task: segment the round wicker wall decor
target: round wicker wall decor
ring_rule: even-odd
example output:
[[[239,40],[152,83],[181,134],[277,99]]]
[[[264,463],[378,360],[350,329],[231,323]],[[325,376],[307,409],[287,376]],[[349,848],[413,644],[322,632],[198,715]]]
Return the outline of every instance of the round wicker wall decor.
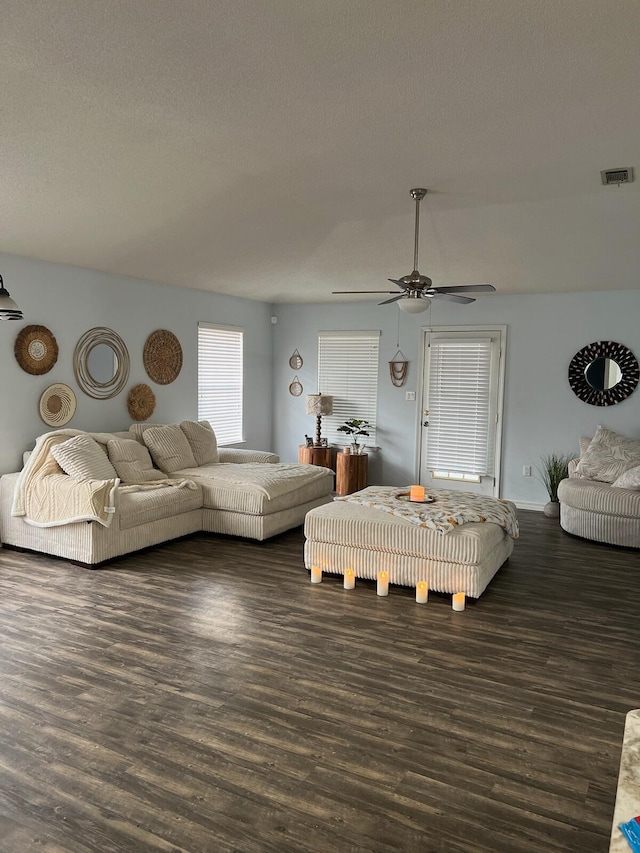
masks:
[[[68,423],[72,418],[76,410],[76,398],[72,389],[68,386],[64,384],[55,384],[48,387],[43,393],[40,398],[39,405],[39,413],[41,418],[47,425],[54,426],[62,426]]]
[[[28,325],[18,333],[14,347],[15,357],[20,367],[26,372],[33,375],[41,375],[47,373],[56,363],[58,356],[58,346],[55,338],[49,329],[40,325]]]
[[[182,368],[183,356],[182,347],[177,337],[168,330],[160,329],[151,333],[145,343],[143,351],[143,363],[148,376],[155,382],[162,385],[170,384],[177,378]]]
[[[147,385],[143,383],[135,386],[131,389],[128,396],[127,405],[130,416],[136,421],[145,421],[153,414],[156,404],[156,398],[151,388]]]

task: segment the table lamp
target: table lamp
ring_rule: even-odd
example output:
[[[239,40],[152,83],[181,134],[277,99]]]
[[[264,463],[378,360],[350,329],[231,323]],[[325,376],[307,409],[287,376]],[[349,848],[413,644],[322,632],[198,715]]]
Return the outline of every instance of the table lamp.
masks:
[[[333,396],[318,394],[316,395],[307,395],[306,400],[306,414],[316,416],[316,428],[315,447],[321,446],[321,423],[322,415],[331,415],[333,412]]]

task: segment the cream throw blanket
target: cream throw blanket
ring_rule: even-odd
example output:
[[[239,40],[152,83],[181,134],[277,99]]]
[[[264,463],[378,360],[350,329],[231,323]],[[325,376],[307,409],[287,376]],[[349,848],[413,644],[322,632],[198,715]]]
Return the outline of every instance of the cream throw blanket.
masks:
[[[516,507],[511,501],[478,494],[444,489],[430,490],[430,494],[436,498],[432,504],[414,503],[399,499],[399,495],[408,495],[410,487],[400,489],[396,487],[369,487],[363,490],[344,497],[338,497],[334,500],[351,502],[378,509],[389,514],[400,517],[415,525],[431,529],[441,534],[445,534],[466,523],[473,522],[497,523],[514,540],[519,537],[519,528]]]
[[[167,486],[196,489],[197,485],[187,479],[166,479],[144,484],[121,486],[118,478],[103,480],[77,480],[64,473],[50,452],[52,447],[74,436],[87,434],[100,444],[105,445],[114,436],[110,433],[86,433],[82,430],[64,429],[43,434],[36,441],[36,445],[18,479],[13,497],[12,516],[21,516],[29,524],[40,527],[58,526],[81,521],[95,521],[106,527],[110,527],[116,508],[116,499],[118,492],[133,492],[161,488]]]

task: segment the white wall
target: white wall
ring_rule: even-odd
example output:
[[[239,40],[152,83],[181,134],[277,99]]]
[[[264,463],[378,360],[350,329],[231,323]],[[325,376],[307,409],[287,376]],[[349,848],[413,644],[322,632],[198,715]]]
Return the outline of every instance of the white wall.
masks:
[[[77,411],[68,427],[92,430],[126,429],[131,422],[126,405],[129,388],[146,382],[156,394],[157,407],[150,421],[164,423],[197,417],[197,322],[204,321],[239,326],[245,329],[245,438],[247,447],[270,450],[272,446],[271,382],[272,314],[269,304],[121,277],[0,254],[0,273],[8,290],[24,313],[24,320],[0,322],[0,392],[0,473],[18,470],[23,450],[32,447],[36,436],[51,429],[38,416],[40,394],[53,383],[67,383],[77,395]],[[73,351],[80,336],[94,326],[106,326],[116,331],[126,342],[132,367],[126,388],[112,400],[95,400],[82,393],[73,374]],[[159,328],[170,329],[179,339],[183,349],[183,368],[177,380],[170,385],[159,386],[148,378],[142,360],[144,342],[150,333]],[[14,342],[19,330],[30,324],[44,325],[55,335],[59,348],[59,358],[52,370],[41,376],[31,376],[20,368],[13,354]]]
[[[502,496],[524,505],[543,505],[548,498],[543,487],[534,477],[522,477],[522,466],[538,464],[541,456],[552,451],[577,453],[579,435],[592,434],[599,423],[629,436],[640,437],[640,388],[624,402],[609,408],[592,407],[579,400],[568,386],[567,371],[572,356],[585,345],[595,340],[613,340],[630,347],[640,358],[640,291],[597,292],[599,293],[481,296],[476,303],[465,306],[439,300],[433,303],[431,325],[507,324],[508,330],[503,441]],[[306,433],[313,434],[313,420],[305,415],[305,394],[317,392],[317,334],[318,330],[381,329],[378,419],[380,453],[370,457],[370,483],[406,485],[415,479],[415,450],[417,435],[417,403],[405,401],[405,391],[418,390],[420,329],[429,324],[428,314],[404,315],[393,305],[379,307],[374,302],[353,304],[277,305],[273,310],[278,317],[274,343],[274,448],[286,462],[297,460],[297,448]],[[390,382],[387,363],[396,353],[397,321],[400,312],[400,347],[410,362],[406,386],[396,389]],[[299,350],[305,362],[298,375],[305,389],[301,397],[293,398],[287,391],[294,374],[287,362],[295,347]]]

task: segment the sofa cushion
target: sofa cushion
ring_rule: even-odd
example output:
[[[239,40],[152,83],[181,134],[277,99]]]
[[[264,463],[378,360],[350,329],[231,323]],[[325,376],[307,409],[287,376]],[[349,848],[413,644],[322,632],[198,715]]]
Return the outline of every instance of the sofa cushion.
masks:
[[[202,502],[202,492],[200,487],[190,488],[181,488],[167,485],[166,487],[154,488],[150,490],[129,492],[119,492],[118,497],[119,529],[125,530],[167,518],[172,518],[183,513],[201,509]]]
[[[136,484],[165,479],[165,474],[159,470],[155,469],[148,449],[133,438],[110,440],[107,445],[109,459],[121,480],[125,484]]]
[[[81,434],[51,447],[51,454],[65,473],[77,480],[103,480],[116,479],[118,475],[101,446],[87,434]]]
[[[196,467],[196,462],[188,441],[179,425],[168,425],[160,427],[151,427],[143,432],[142,436],[144,443],[149,449],[156,466],[167,474],[171,474],[181,469]]]
[[[277,466],[260,463],[227,463],[177,471],[176,475],[195,481],[203,487],[203,508],[230,511],[254,515],[266,515],[300,505],[329,494],[333,487],[333,472],[323,467],[284,463]]]
[[[640,490],[640,465],[626,471],[612,483],[613,487],[636,490]]]
[[[137,423],[130,424],[127,437],[131,439],[132,438],[144,445],[143,435],[146,430],[152,428],[165,426],[165,424],[143,423]]]
[[[580,458],[582,458],[592,441],[592,437],[586,436],[581,436],[579,439],[579,447],[580,453],[579,451]]]
[[[627,470],[640,465],[640,441],[627,438],[610,430],[599,427],[593,439],[581,458],[576,470],[581,477],[611,484]]]
[[[187,439],[190,446],[197,465],[200,466],[219,463],[219,458],[216,436],[209,422],[205,421],[196,422],[190,421],[184,421],[180,423],[180,427]]]
[[[561,504],[565,504],[573,509],[584,510],[600,515],[604,515],[631,518],[640,518],[640,492],[622,488],[614,488],[610,485],[598,481],[575,478],[567,478],[561,482],[558,488],[558,497]]]

